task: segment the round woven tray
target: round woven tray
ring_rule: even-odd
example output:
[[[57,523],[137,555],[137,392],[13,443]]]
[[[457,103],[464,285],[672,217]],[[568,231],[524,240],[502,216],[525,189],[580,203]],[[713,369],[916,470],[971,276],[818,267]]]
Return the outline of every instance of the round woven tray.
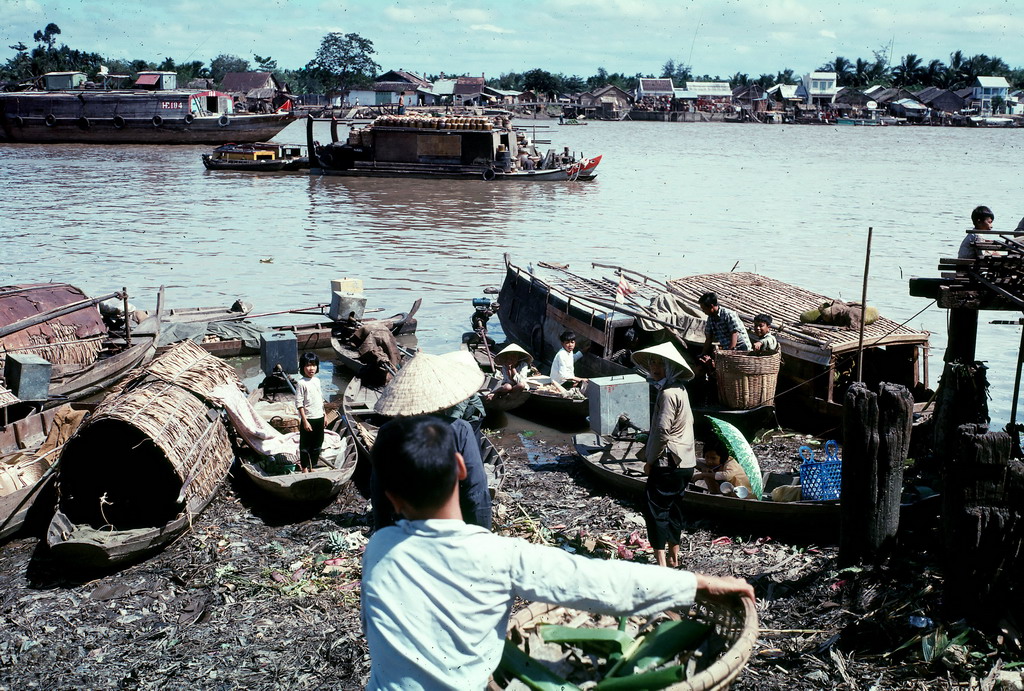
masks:
[[[285,418],[281,416],[273,416],[267,421],[270,425],[280,432],[284,434],[292,433],[298,431],[300,423],[298,418]]]
[[[719,398],[723,406],[736,409],[748,409],[773,403],[781,360],[781,354],[777,353],[767,356],[753,355],[744,351],[731,351],[721,350],[715,356],[715,368],[717,373]]]
[[[687,613],[682,611],[681,615],[711,624],[728,645],[715,662],[686,680],[666,687],[678,691],[725,691],[740,673],[750,657],[759,629],[758,621],[754,603],[746,598],[731,598],[723,601],[708,601],[697,603]],[[566,618],[566,612],[573,613],[577,611],[555,605],[540,603],[533,603],[514,614],[509,623],[509,638],[522,648],[525,641],[529,639],[529,631],[544,623],[563,623]],[[499,690],[505,688],[492,679],[488,687],[489,691]],[[667,612],[668,617],[679,619],[681,613]]]

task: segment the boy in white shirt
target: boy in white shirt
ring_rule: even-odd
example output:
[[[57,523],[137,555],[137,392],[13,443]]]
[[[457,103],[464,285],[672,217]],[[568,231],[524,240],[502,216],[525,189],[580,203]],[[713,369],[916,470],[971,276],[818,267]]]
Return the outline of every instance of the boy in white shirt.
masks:
[[[561,348],[553,359],[550,374],[551,380],[560,385],[574,386],[583,380],[575,376],[574,365],[582,356],[581,352],[575,351],[576,335],[571,331],[566,330],[560,336]]]

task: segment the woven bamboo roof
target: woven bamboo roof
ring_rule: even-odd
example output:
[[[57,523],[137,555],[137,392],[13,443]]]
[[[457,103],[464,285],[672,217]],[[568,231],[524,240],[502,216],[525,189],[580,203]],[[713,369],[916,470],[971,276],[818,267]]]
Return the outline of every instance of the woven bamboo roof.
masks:
[[[748,272],[730,272],[689,276],[667,281],[671,292],[696,302],[704,292],[714,292],[718,296],[719,304],[737,312],[747,326],[752,326],[753,316],[759,313],[771,314],[781,345],[817,346],[819,350],[836,354],[857,350],[859,340],[859,327],[837,327],[821,324],[800,323],[800,314],[829,302],[831,298],[775,279]],[[923,344],[928,342],[929,333],[910,328],[880,315],[878,320],[865,327],[864,341],[865,347],[897,344]]]

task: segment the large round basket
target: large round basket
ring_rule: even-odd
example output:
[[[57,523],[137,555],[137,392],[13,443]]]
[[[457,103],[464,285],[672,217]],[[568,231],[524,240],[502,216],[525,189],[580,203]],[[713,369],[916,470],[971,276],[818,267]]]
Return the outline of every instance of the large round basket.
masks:
[[[713,663],[684,681],[665,687],[678,691],[725,691],[742,671],[750,656],[759,631],[758,619],[753,602],[745,598],[732,598],[727,600],[699,602],[681,615],[712,625],[716,633],[725,640],[727,647]],[[542,603],[533,603],[513,615],[509,624],[509,638],[521,648],[529,638],[529,632],[540,624],[551,623],[564,623],[567,613],[579,613],[568,608]],[[506,687],[492,679],[487,691],[496,691]],[[670,618],[680,619],[680,613],[666,612]]]
[[[719,398],[722,405],[730,408],[743,410],[773,403],[781,360],[781,354],[777,353],[767,356],[753,355],[744,351],[728,351],[722,350],[715,355],[715,368],[717,373]]]

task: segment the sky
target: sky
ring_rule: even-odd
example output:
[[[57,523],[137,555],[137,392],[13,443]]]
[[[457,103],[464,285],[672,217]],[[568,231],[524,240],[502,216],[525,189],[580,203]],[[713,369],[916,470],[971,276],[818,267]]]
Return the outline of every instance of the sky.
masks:
[[[907,53],[947,62],[952,51],[1002,57],[1012,68],[1024,67],[1024,11],[1019,0],[861,0],[501,0],[408,0],[400,3],[381,0],[0,0],[0,61],[13,57],[12,43],[33,45],[32,34],[53,22],[61,28],[58,44],[112,58],[209,62],[222,53],[253,61],[253,54],[276,59],[280,68],[297,69],[312,59],[323,37],[330,32],[356,33],[372,41],[382,69],[405,69],[421,74],[485,74],[488,78],[537,68],[587,78],[603,67],[609,72],[659,74],[668,59],[691,65],[695,75],[773,74],[787,67],[802,75],[837,57],[871,59],[874,50],[891,50],[894,62]]]

